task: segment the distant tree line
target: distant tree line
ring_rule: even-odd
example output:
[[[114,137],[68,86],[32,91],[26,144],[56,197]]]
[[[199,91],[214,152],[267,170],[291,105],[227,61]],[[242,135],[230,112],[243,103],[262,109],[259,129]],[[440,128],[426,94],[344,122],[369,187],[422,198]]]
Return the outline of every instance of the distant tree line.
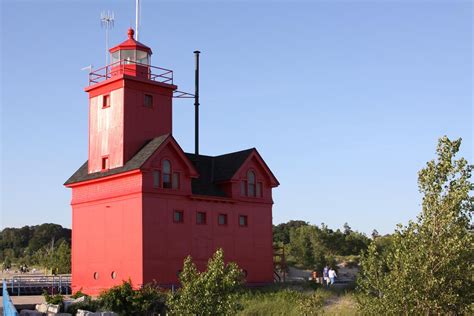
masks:
[[[275,245],[284,246],[286,252],[289,256],[289,262],[305,268],[312,269],[321,270],[325,264],[335,265],[336,257],[347,256],[351,256],[356,260],[359,255],[368,249],[371,239],[364,234],[353,230],[346,222],[342,230],[338,229],[334,230],[322,223],[321,226],[311,225],[307,222],[299,220],[293,220],[288,222],[273,226],[273,240]],[[376,229],[372,234],[372,239],[379,239],[381,248],[385,248],[385,244],[390,243],[390,236],[380,237]]]
[[[35,266],[42,267],[49,270],[53,273],[69,273],[71,265],[70,260],[71,229],[65,228],[57,224],[46,223],[41,225],[31,226],[25,226],[21,228],[6,228],[0,231],[0,261],[4,270],[11,269],[14,265],[17,268],[21,266]]]

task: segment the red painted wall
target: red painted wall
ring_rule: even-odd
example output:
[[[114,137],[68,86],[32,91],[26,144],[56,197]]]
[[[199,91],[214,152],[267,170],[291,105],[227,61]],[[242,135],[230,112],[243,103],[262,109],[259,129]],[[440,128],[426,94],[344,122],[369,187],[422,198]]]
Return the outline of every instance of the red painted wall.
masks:
[[[176,86],[123,75],[92,86],[85,89],[89,94],[89,173],[102,171],[102,157],[108,157],[108,165],[109,169],[120,167],[136,154],[147,141],[160,135],[172,133],[172,93]],[[152,108],[144,106],[145,93],[153,96],[153,104]],[[103,107],[103,95],[110,95],[110,107]]]
[[[135,286],[143,284],[143,255],[142,222],[141,173],[135,173],[127,176],[101,181],[96,181],[89,184],[73,187],[72,210],[73,208],[72,225],[72,289],[74,293],[81,289],[87,294],[96,295],[102,290],[121,283],[121,280],[126,280],[130,278]],[[112,278],[112,272],[116,272],[116,279]],[[94,273],[98,273],[98,278],[94,279]]]

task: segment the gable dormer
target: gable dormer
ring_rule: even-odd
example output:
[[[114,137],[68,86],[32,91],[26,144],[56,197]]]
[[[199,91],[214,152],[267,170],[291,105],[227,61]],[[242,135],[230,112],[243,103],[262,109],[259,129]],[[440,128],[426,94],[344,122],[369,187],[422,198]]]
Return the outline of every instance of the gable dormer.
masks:
[[[198,177],[198,173],[186,156],[181,148],[173,137],[169,136],[165,142],[155,151],[143,165],[141,169],[143,173],[143,185],[144,191],[158,193],[182,194],[191,195],[191,184],[192,178]]]

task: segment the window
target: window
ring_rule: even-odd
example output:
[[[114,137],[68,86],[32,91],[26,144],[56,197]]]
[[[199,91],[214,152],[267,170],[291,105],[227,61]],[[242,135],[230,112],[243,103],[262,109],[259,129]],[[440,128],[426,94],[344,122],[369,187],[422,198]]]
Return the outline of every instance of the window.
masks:
[[[245,215],[240,215],[239,218],[239,226],[244,227],[248,226],[248,217]]]
[[[99,273],[98,272],[94,272],[93,277],[96,281],[97,280],[99,279]]]
[[[102,171],[108,170],[109,168],[108,157],[102,157]]]
[[[160,186],[160,171],[156,170],[154,170],[153,173],[153,187],[155,188],[159,188]]]
[[[112,279],[116,279],[117,275],[118,274],[114,271],[111,272],[111,277]]]
[[[258,182],[256,188],[256,196],[258,197],[262,197],[263,195],[262,186],[262,182]]]
[[[183,211],[177,211],[175,210],[173,214],[173,221],[176,223],[183,223],[184,221],[184,216]]]
[[[219,214],[218,217],[218,224],[221,225],[227,225],[227,214]]]
[[[241,184],[241,194],[242,196],[246,196],[246,191],[247,183],[246,181],[242,181]]]
[[[206,224],[206,213],[204,212],[197,212],[196,217],[196,224],[198,224],[202,225]]]
[[[163,182],[163,188],[171,188],[172,185],[171,180],[171,165],[169,161],[170,160],[164,160],[162,163]]]
[[[103,95],[103,99],[102,108],[105,108],[110,107],[111,103],[110,105],[110,95]]]
[[[179,173],[175,172],[173,173],[172,182],[172,188],[175,189],[179,189]]]
[[[247,175],[248,187],[248,191],[247,189],[248,196],[250,196],[254,197],[255,195],[255,173],[252,171],[248,171]]]
[[[144,105],[145,107],[149,107],[149,108],[153,107],[153,96],[148,94],[145,94],[144,97]]]

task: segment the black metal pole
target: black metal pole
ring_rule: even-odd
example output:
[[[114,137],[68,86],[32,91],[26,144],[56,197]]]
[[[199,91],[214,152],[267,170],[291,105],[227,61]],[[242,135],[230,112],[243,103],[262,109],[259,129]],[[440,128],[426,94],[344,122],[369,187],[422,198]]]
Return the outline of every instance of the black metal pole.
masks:
[[[199,57],[200,51],[195,50],[197,51],[194,51],[195,57],[195,101],[194,105],[195,107],[195,155],[198,156],[199,154]]]

